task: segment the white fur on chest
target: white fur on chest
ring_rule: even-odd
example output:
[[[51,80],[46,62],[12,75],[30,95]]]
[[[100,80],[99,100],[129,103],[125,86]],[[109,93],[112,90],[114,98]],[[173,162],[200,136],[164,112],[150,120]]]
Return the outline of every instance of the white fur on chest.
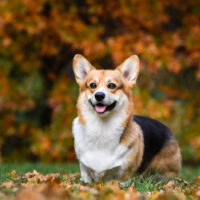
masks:
[[[121,169],[125,163],[126,158],[130,151],[128,148],[120,144],[119,144],[121,136],[125,128],[121,124],[121,120],[123,116],[123,113],[120,113],[119,116],[117,115],[113,118],[103,119],[99,119],[99,117],[94,115],[87,115],[87,122],[85,126],[79,123],[79,119],[78,117],[74,120],[73,125],[73,133],[75,141],[75,148],[77,156],[80,162],[93,171],[97,174],[104,174],[108,170],[118,167]]]

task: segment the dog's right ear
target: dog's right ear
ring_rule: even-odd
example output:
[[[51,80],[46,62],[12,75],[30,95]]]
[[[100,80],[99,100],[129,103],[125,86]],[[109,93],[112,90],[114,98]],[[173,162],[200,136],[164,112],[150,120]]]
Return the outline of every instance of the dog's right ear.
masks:
[[[90,70],[95,69],[87,59],[83,56],[79,54],[76,54],[73,59],[73,69],[77,83],[81,83],[84,80]]]

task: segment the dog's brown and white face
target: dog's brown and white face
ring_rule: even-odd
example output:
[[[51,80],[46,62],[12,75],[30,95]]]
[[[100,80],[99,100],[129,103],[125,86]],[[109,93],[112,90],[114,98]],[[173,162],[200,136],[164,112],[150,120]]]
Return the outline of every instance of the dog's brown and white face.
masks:
[[[89,61],[81,55],[77,54],[79,55],[75,55],[73,62],[73,68],[76,80],[79,85],[80,89],[79,101],[78,106],[80,110],[83,105],[87,105],[88,110],[95,113],[100,116],[106,116],[114,111],[122,108],[129,103],[131,95],[131,90],[132,86],[136,83],[137,77],[139,73],[139,60],[137,56],[132,56],[127,59],[118,67],[114,70],[99,70],[95,69],[95,67],[91,65]]]

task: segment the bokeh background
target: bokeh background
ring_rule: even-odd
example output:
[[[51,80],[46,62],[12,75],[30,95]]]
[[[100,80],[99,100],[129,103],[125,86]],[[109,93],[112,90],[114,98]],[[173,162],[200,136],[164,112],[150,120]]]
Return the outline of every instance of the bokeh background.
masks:
[[[152,117],[165,123],[174,131],[179,141],[185,163],[194,164],[200,162],[200,2],[196,0],[169,0],[165,1],[153,0],[87,0],[83,1],[79,0],[68,1],[56,0],[16,0],[12,1],[0,0],[0,160],[6,162],[13,161],[70,162],[76,159],[73,147],[73,140],[71,132],[72,121],[76,114],[76,102],[78,94],[78,87],[74,80],[72,69],[72,59],[75,53],[81,53],[98,68],[114,68],[130,55],[138,54],[141,60],[141,72],[137,84],[133,89],[135,106],[135,113]]]

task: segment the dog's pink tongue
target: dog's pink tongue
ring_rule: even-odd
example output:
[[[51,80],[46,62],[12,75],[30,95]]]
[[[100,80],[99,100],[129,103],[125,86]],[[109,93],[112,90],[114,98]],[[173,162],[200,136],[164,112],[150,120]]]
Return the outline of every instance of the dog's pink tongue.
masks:
[[[104,105],[99,106],[101,105],[95,105],[95,109],[97,113],[102,113],[106,110],[106,106]]]

